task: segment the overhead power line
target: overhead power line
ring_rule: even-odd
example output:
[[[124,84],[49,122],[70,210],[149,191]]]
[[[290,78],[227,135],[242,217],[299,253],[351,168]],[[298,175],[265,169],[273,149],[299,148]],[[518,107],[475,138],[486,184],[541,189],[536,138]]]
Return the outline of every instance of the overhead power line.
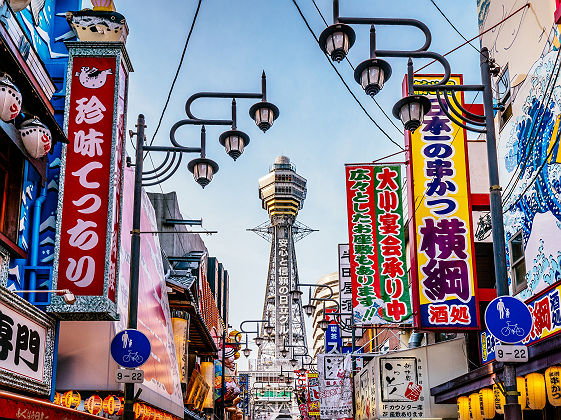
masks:
[[[165,104],[163,108],[157,125],[149,145],[152,145],[154,141],[160,127],[162,123],[163,118],[169,104],[171,96],[180,72],[186,53],[189,42],[198,16],[202,1],[203,0],[199,0],[197,6],[184,47],[181,56],[176,72],[169,90]]]
[[[364,106],[351,89],[337,68],[332,62],[326,54],[324,54],[329,63],[336,73],[348,91],[356,102],[367,116],[374,124],[388,139],[391,142],[395,145],[401,150],[405,149],[387,133],[375,120],[369,113]],[[319,45],[319,40],[312,29],[302,11],[296,0],[292,0],[307,28],[311,34],[314,38],[317,44]]]
[[[454,30],[467,43],[476,51],[480,54],[480,50],[471,44],[471,40],[470,42],[457,28],[440,8],[436,3],[434,0],[430,0],[431,2],[435,7],[438,11],[444,18]]]

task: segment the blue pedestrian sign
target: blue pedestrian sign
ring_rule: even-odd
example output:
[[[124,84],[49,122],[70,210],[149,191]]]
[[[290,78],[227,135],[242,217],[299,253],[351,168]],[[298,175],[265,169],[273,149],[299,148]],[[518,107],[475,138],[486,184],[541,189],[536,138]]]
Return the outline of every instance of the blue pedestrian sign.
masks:
[[[113,339],[111,343],[111,354],[116,363],[125,368],[136,368],[142,365],[147,361],[151,351],[151,346],[149,341],[145,334],[135,329],[127,329],[118,333]]]
[[[504,343],[513,344],[521,342],[530,334],[533,324],[532,316],[527,306],[519,299],[509,296],[500,296],[491,301],[486,310],[485,315],[485,322],[489,331],[495,338]]]

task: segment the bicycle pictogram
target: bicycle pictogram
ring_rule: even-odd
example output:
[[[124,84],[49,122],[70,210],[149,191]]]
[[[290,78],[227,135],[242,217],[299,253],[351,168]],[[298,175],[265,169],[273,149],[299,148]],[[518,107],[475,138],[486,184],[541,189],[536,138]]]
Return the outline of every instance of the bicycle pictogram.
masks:
[[[127,363],[131,362],[142,363],[144,360],[142,356],[137,353],[139,352],[134,352],[131,350],[129,350],[128,354],[124,355],[122,358],[123,363]]]
[[[511,324],[511,322],[510,321],[506,321],[506,326],[501,329],[501,333],[503,336],[507,336],[511,335],[515,336],[524,337],[525,335],[525,331],[516,324]]]

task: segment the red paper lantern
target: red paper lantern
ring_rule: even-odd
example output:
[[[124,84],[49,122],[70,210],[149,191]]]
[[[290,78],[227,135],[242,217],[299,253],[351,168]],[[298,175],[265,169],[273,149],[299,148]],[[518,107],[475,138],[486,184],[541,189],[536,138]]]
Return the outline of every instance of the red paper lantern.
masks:
[[[121,411],[121,401],[118,397],[113,395],[108,395],[103,401],[102,407],[104,412],[110,415],[114,415],[119,412],[120,409]]]
[[[17,117],[21,111],[22,103],[22,96],[18,89],[7,74],[0,74],[0,119],[5,122],[9,122]]]
[[[96,415],[102,411],[103,401],[100,396],[96,395],[92,395],[85,401],[84,406],[85,410],[91,414],[92,414]]]

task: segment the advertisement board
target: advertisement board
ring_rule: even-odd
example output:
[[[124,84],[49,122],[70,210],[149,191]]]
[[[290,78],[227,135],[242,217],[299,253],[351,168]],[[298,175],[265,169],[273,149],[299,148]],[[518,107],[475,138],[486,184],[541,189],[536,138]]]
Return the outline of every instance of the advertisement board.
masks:
[[[119,256],[121,225],[122,168],[124,159],[124,134],[126,123],[126,98],[129,66],[124,50],[117,46],[93,49],[81,42],[76,46],[70,45],[67,90],[65,109],[65,128],[69,141],[68,145],[63,146],[61,165],[59,203],[57,216],[53,282],[53,289],[68,289],[78,298],[75,305],[66,305],[60,297],[54,296],[48,310],[65,319],[116,320],[116,313],[119,270]]]
[[[443,112],[435,95],[422,91],[431,101],[432,107],[425,116],[421,126],[412,134],[406,133],[406,147],[408,155],[408,179],[411,250],[411,272],[414,295],[415,327],[427,330],[478,330],[480,322],[475,266],[469,171],[467,160],[467,139],[465,129],[454,124]],[[415,75],[415,84],[432,84],[441,79],[441,75]],[[462,84],[462,75],[452,75],[449,84]],[[455,97],[459,104],[463,104],[463,94],[456,91]]]
[[[0,384],[5,386],[18,388],[27,391],[44,395],[50,395],[53,367],[55,332],[55,321],[50,317],[23,299],[9,291],[0,288]]]
[[[389,164],[346,164],[347,205],[348,209],[349,252],[351,270],[353,309],[355,325],[395,323],[401,323],[412,317],[412,311],[405,253],[405,243],[401,179],[401,165]]]
[[[307,372],[308,402],[308,416],[320,416],[320,394],[318,373],[314,372]]]
[[[333,419],[352,418],[352,395],[351,378],[352,364],[350,355],[317,354],[320,389],[320,419]]]

